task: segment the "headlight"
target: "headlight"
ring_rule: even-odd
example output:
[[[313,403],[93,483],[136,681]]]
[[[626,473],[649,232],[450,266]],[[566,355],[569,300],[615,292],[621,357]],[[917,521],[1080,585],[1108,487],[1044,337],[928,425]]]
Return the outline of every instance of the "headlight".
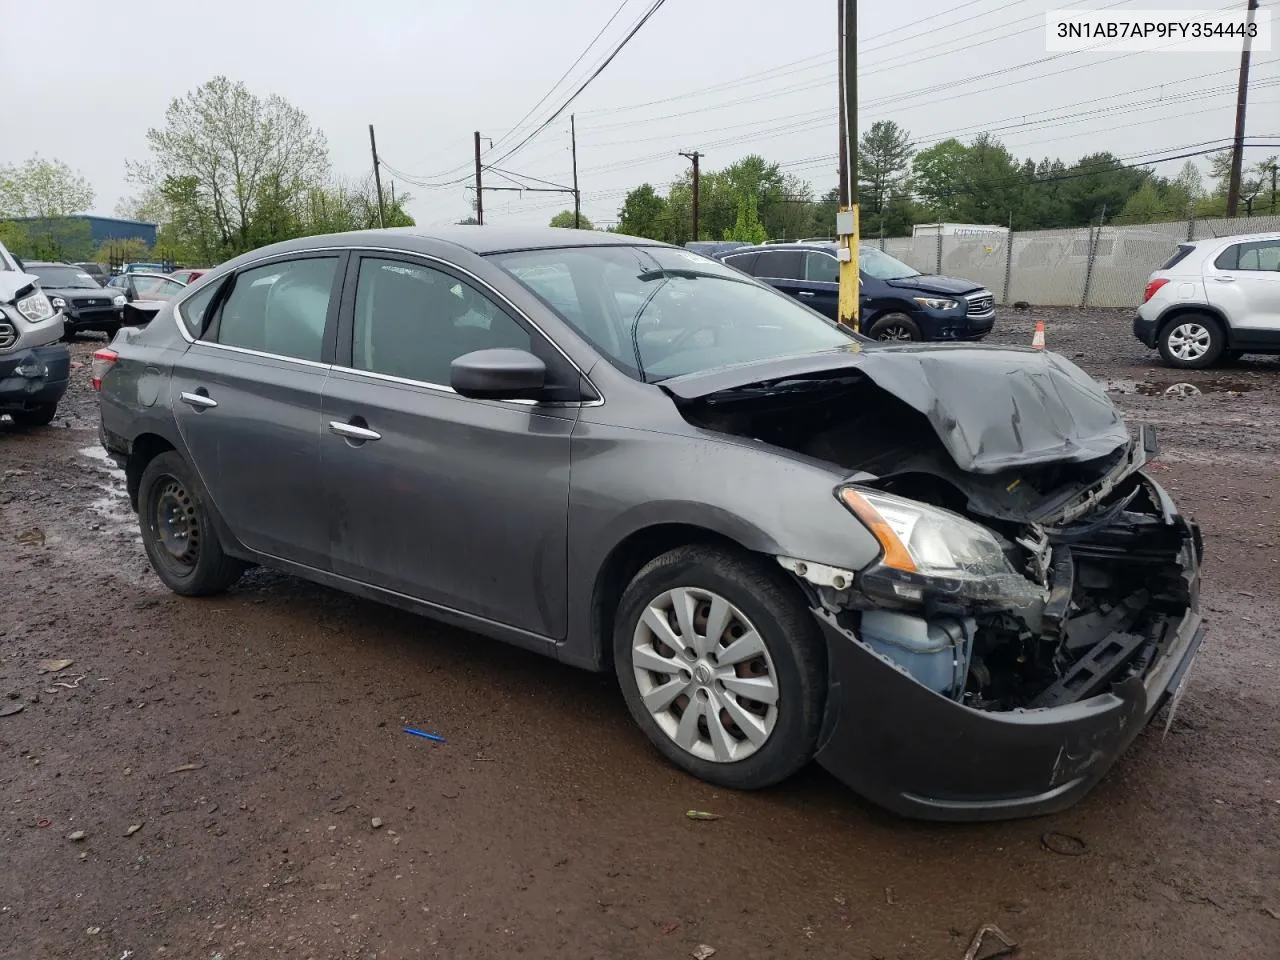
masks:
[[[867,527],[878,540],[884,552],[882,565],[902,572],[958,580],[982,580],[1014,572],[998,540],[989,530],[952,512],[896,496],[845,486],[839,492],[840,499]]]
[[[958,306],[958,302],[952,299],[923,297],[914,297],[914,302],[935,310],[945,310],[954,308]]]
[[[118,307],[126,305],[127,299],[125,295],[121,294],[118,294],[113,298],[112,305]]]
[[[29,321],[36,323],[50,319],[55,315],[55,311],[48,298],[41,290],[17,302],[16,306],[19,312]]]
[[[52,307],[56,309],[65,309],[67,305],[65,298],[54,296],[51,300]]]

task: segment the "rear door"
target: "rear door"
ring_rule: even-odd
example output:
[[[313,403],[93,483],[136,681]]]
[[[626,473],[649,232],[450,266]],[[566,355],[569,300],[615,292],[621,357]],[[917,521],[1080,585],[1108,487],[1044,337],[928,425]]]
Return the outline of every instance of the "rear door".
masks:
[[[323,390],[332,360],[343,256],[330,253],[288,256],[238,271],[209,321],[184,315],[188,335],[197,337],[174,368],[171,384],[171,405],[187,450],[219,513],[242,544],[258,552],[321,569],[329,568],[325,525],[320,509],[319,451]],[[204,299],[201,293],[187,304]]]
[[[449,387],[452,360],[476,350],[505,347],[530,350],[544,359],[552,379],[578,376],[541,335],[476,279],[440,261],[382,253],[354,255],[348,270],[337,361],[325,389],[320,474],[324,478],[327,539],[333,546],[334,571],[349,578],[543,636],[562,637],[565,622],[570,435],[577,418],[577,407],[463,398]]]
[[[804,285],[797,295],[799,299],[831,319],[839,321],[839,263],[834,254],[816,251],[810,251],[805,254],[805,266]]]
[[[1222,249],[1204,268],[1204,280],[1209,302],[1224,311],[1233,330],[1232,345],[1242,349],[1252,346],[1263,347],[1280,345],[1280,239],[1237,242]]]

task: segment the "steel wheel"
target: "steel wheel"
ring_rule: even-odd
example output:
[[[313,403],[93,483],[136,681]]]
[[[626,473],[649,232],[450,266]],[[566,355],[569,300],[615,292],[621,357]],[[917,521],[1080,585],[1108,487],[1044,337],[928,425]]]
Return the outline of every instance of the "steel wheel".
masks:
[[[1209,352],[1212,342],[1212,333],[1202,324],[1192,321],[1177,324],[1168,334],[1167,341],[1169,352],[1180,361],[1191,363],[1200,360]]]
[[[155,498],[152,514],[149,519],[154,537],[163,550],[163,559],[179,573],[188,573],[198,564],[201,539],[201,530],[195,503],[181,482],[172,477],[166,477],[160,490]]]
[[[778,721],[778,677],[763,639],[745,614],[722,596],[702,588],[680,587],[663,592],[646,606],[632,637],[632,664],[641,701],[661,730],[681,749],[701,760],[729,764],[750,757],[767,742]]]

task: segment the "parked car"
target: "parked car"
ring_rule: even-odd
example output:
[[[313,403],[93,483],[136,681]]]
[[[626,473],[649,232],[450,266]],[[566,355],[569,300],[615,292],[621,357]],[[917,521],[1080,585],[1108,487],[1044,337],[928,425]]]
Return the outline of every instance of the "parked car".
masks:
[[[132,325],[149,323],[164,305],[184,290],[187,285],[167,275],[146,273],[125,273],[112,278],[109,287],[122,292],[126,300],[123,317],[124,323]]]
[[[116,275],[125,275],[133,273],[155,273],[160,274],[165,273],[165,264],[158,262],[132,262],[122,264],[118,271],[116,271]]]
[[[1133,323],[1133,334],[1149,348],[1158,349],[1164,364],[1181,369],[1199,369],[1248,353],[1280,354],[1280,232],[1217,238],[1180,244],[1172,256],[1150,276]]]
[[[201,597],[231,588],[249,564],[263,564],[475,630],[588,669],[615,671],[632,717],[660,752],[685,771],[727,788],[759,788],[780,781],[814,758],[870,799],[908,815],[941,819],[1001,818],[1063,809],[1091,788],[1182,682],[1204,634],[1198,610],[1201,535],[1143,468],[1156,443],[1145,427],[1134,437],[1099,384],[1063,357],[1023,348],[877,344],[842,328],[769,286],[688,250],[619,235],[538,228],[368,231],[294,240],[253,251],[215,269],[141,329],[126,328],[93,359],[102,444],[124,470],[152,568],[175,593]]]
[[[184,284],[188,285],[208,271],[206,269],[184,268],[172,272],[166,275]]]
[[[72,265],[79,267],[88,274],[102,286],[105,286],[112,276],[109,269],[102,264],[95,262],[77,262]]]
[[[7,414],[15,425],[21,427],[44,426],[52,421],[68,384],[70,368],[70,352],[60,341],[63,335],[63,316],[40,287],[38,277],[27,271],[0,243],[0,414]]]
[[[874,340],[978,340],[988,335],[994,324],[994,294],[972,281],[942,276],[924,275],[876,248],[864,245],[859,250],[860,306],[860,329]],[[749,247],[716,254],[718,259],[787,293],[831,319],[838,319],[839,263],[834,242],[803,242]]]
[[[26,265],[28,272],[38,277],[42,289],[50,299],[53,307],[64,314],[64,336],[94,329],[106,333],[109,339],[122,325],[127,300],[124,293],[102,286],[90,275],[78,266],[67,263],[29,261]]]

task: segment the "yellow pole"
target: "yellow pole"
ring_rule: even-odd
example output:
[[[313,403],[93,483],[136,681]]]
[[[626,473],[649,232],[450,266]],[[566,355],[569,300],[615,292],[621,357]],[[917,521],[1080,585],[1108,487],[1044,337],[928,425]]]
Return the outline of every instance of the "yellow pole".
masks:
[[[857,161],[856,0],[839,0],[839,86],[840,90],[839,113],[840,158],[839,211],[837,219],[839,274],[838,315],[841,323],[859,332],[859,272],[858,268],[859,218]]]
[[[852,233],[840,237],[839,299],[838,306],[840,321],[857,331],[859,312],[859,287],[858,248],[860,231],[859,220],[859,209],[856,204],[841,210],[852,218]]]

